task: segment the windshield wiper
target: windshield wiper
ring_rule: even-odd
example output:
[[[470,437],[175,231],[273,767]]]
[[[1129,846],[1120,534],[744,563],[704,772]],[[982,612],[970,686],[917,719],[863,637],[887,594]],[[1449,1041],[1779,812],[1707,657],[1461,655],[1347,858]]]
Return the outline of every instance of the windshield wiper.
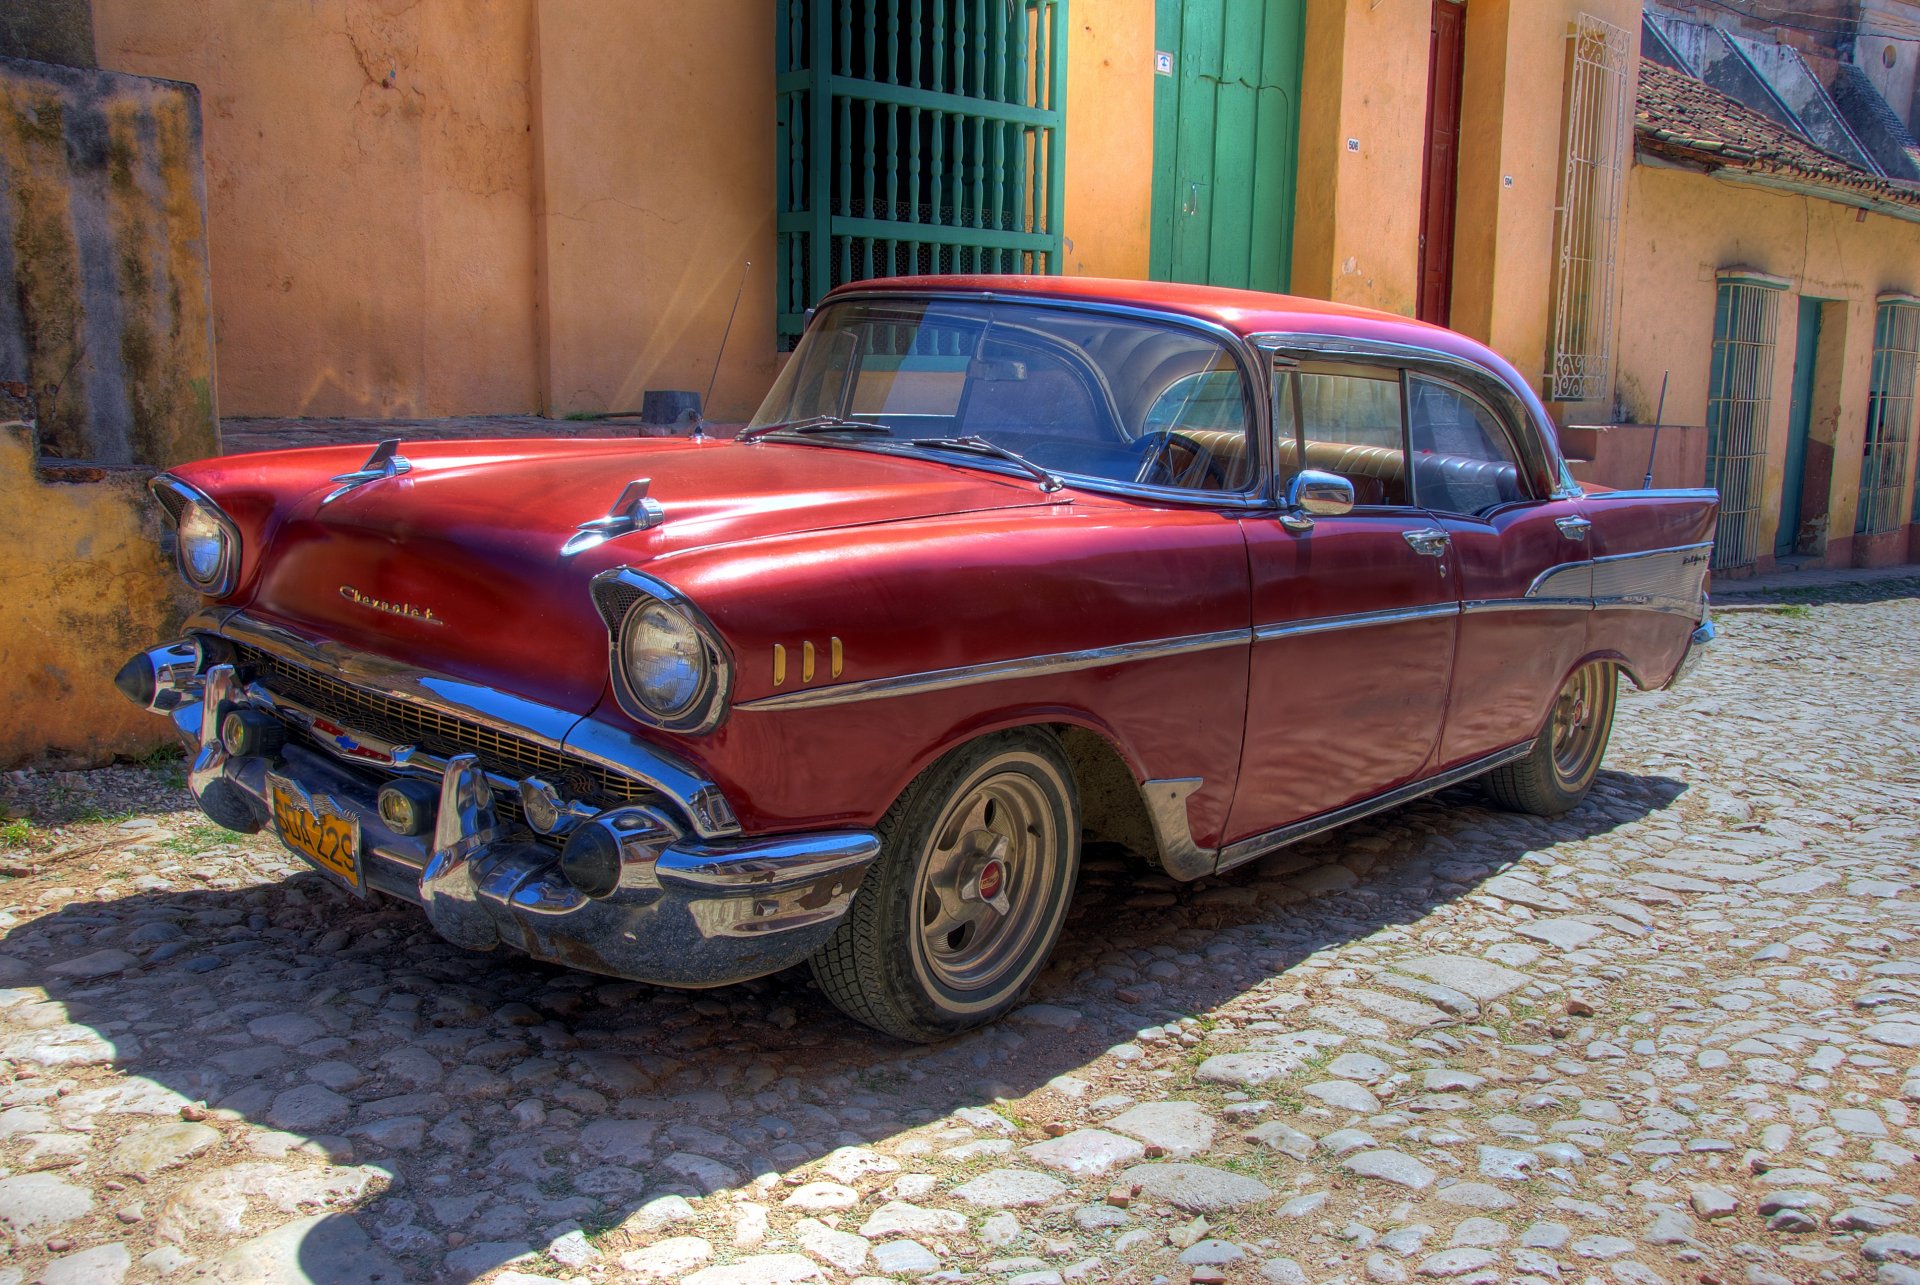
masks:
[[[988,456],[1012,463],[1039,481],[1044,492],[1051,493],[1064,488],[1064,482],[1056,475],[1018,453],[977,435],[969,435],[958,437],[925,437],[908,439],[910,445],[928,449],[960,451]]]
[[[803,434],[854,433],[891,436],[891,430],[883,424],[846,419],[831,415],[819,415],[749,428],[734,439],[745,443],[775,432]]]

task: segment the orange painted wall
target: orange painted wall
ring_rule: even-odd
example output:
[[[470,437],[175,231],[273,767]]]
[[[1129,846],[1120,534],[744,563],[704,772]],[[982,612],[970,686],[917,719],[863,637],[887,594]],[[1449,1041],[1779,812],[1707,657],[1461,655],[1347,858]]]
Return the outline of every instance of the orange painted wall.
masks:
[[[1154,0],[1100,0],[1072,5],[1068,55],[1064,271],[1071,275],[1143,278],[1148,275],[1154,123]]]
[[[533,409],[535,402],[529,59],[532,0],[443,0],[427,6],[395,0],[332,0],[264,5],[248,0],[95,0],[97,57],[104,68],[195,82],[202,89],[221,410],[226,415],[276,414],[402,416]]]

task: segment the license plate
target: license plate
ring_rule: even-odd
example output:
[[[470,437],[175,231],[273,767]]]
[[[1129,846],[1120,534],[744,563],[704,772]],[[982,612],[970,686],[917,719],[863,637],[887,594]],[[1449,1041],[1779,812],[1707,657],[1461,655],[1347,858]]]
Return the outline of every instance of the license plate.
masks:
[[[343,811],[328,796],[313,797],[296,782],[270,774],[267,781],[274,826],[284,844],[322,871],[338,879],[357,894],[364,895],[360,858],[360,819]]]

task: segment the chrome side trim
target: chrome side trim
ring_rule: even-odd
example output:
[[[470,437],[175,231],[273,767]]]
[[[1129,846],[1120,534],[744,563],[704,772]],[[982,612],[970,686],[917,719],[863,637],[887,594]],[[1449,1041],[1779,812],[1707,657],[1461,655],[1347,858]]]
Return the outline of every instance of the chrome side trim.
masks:
[[[416,668],[327,641],[310,638],[277,624],[260,620],[240,610],[224,613],[203,612],[187,622],[188,632],[213,633],[255,646],[377,695],[420,705],[433,711],[500,730],[563,753],[574,754],[649,785],[680,806],[702,839],[739,833],[740,824],[719,788],[678,758],[605,723],[478,684]]]
[[[1531,739],[1523,743],[1348,806],[1232,843],[1221,850],[1216,873],[1221,873],[1288,845],[1470,779],[1531,753],[1535,742]]]
[[[1454,616],[1460,613],[1461,607],[1456,601],[1411,608],[1399,608],[1262,625],[1254,630],[1254,640],[1261,642],[1320,633]]]
[[[985,683],[1065,673],[1249,644],[1253,633],[1244,629],[1191,635],[1068,652],[1056,653],[828,686],[763,697],[738,704],[738,710],[770,711],[821,707],[939,691]]]
[[[1187,806],[1187,799],[1204,784],[1204,777],[1144,781],[1142,785],[1143,796],[1156,838],[1162,870],[1171,877],[1184,882],[1213,873],[1217,856],[1214,851],[1200,847],[1192,836]]]
[[[1593,605],[1590,598],[1584,597],[1552,597],[1508,598],[1466,601],[1462,606],[1462,613],[1470,615],[1499,612],[1543,610],[1557,610],[1590,611]]]
[[[1583,497],[1594,502],[1621,499],[1653,498],[1719,500],[1719,492],[1713,488],[1641,488],[1643,489],[1588,492]]]
[[[1713,542],[1707,542],[1584,559],[1555,565],[1537,575],[1528,587],[1526,597],[1591,597],[1595,600],[1629,597],[1642,592],[1650,581],[1663,588],[1672,579],[1704,578]],[[1658,568],[1649,573],[1645,564],[1662,559],[1678,558],[1677,566]],[[1589,593],[1569,592],[1580,587],[1581,578],[1591,575]],[[1698,578],[1688,568],[1699,566]],[[1665,596],[1684,598],[1686,593]]]

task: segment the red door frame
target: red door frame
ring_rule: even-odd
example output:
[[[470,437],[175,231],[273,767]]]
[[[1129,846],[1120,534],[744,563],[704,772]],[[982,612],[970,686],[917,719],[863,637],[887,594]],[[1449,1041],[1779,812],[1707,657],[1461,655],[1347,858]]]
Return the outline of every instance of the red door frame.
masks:
[[[1450,321],[1464,62],[1465,7],[1463,0],[1433,0],[1421,213],[1418,319],[1444,325]]]

